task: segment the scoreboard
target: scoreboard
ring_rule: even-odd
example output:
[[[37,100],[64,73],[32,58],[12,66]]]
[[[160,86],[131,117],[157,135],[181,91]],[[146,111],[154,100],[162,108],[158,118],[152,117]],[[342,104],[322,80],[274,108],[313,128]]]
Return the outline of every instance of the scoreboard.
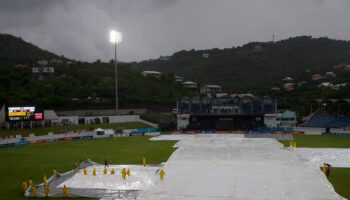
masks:
[[[9,121],[39,121],[44,120],[44,114],[42,109],[36,106],[6,106],[6,120]]]

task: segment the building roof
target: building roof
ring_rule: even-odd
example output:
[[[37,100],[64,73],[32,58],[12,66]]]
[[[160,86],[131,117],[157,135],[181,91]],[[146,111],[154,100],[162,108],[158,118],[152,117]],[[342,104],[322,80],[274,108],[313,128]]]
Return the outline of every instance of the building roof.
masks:
[[[161,72],[157,71],[143,71],[142,73],[155,74],[161,74]]]
[[[296,116],[295,112],[287,110],[288,111],[284,111],[286,112],[281,113],[281,118],[295,118]]]
[[[221,86],[217,85],[204,85],[204,87],[213,88],[221,88]]]
[[[54,120],[58,119],[58,117],[54,110],[44,110],[44,119],[47,120]]]
[[[186,81],[181,84],[188,85],[197,84],[197,83],[190,81]]]
[[[286,76],[288,77],[286,77],[281,80],[286,81],[290,81],[295,80],[293,78]]]

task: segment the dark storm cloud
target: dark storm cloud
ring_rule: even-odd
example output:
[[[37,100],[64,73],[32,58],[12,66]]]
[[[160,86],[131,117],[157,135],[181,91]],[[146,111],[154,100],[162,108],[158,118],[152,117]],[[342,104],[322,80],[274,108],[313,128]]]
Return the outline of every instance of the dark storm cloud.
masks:
[[[325,36],[342,39],[350,39],[350,29],[348,25],[350,4],[348,0],[222,0],[215,1],[207,0],[72,0],[0,0],[0,31],[20,36],[26,40],[58,54],[62,54],[75,59],[93,61],[97,59],[108,60],[113,57],[113,47],[108,42],[108,33],[113,27],[124,33],[124,40],[119,46],[119,59],[126,61],[132,61],[159,57],[159,55],[170,55],[176,51],[184,49],[202,49],[219,47],[220,48],[238,46],[250,41],[269,41],[275,33],[277,40],[300,35]]]

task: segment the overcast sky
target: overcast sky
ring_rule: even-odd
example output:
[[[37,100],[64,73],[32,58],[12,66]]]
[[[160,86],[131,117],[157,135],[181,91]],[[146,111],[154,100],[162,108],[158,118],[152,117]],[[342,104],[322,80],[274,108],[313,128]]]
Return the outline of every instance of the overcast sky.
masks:
[[[113,58],[114,52],[113,46],[109,42],[109,30],[114,28],[123,33],[123,40],[118,49],[118,60],[127,61],[139,61],[152,58],[157,58],[161,55],[170,55],[179,50],[222,48],[237,46],[253,41],[267,41],[272,40],[272,34],[278,40],[301,35],[310,35],[316,37],[325,36],[338,39],[350,40],[350,0],[0,0],[0,32],[13,34],[33,43],[42,48],[70,58],[87,61],[94,61],[98,59],[106,61]]]

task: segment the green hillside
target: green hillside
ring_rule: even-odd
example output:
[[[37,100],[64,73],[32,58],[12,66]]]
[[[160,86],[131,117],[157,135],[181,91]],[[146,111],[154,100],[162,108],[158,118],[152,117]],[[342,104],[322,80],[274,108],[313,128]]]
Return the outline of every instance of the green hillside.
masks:
[[[68,60],[62,56],[59,56],[45,50],[41,49],[33,44],[29,43],[18,37],[13,36],[8,34],[0,34],[0,68],[11,66],[18,64],[29,65],[31,66],[40,60],[46,60],[59,59]]]
[[[115,104],[115,76],[113,63],[102,63],[98,61],[93,63],[81,62],[66,59],[41,49],[16,37],[10,35],[2,34],[0,36],[0,104],[6,103],[15,104],[38,104],[42,105],[46,108],[64,109],[100,108],[113,108]],[[151,78],[142,76],[139,71],[131,68],[129,64],[122,63],[118,65],[118,82],[119,102],[121,107],[132,107],[165,106],[171,108],[176,105],[175,100],[177,96],[187,95],[187,91],[175,83],[173,76],[165,76],[160,79]],[[38,60],[46,60],[49,62],[48,66],[55,68],[55,73],[50,75],[45,75],[41,81],[38,76],[32,73],[32,66],[36,66]],[[16,67],[17,64],[28,65],[23,67]],[[53,59],[60,60],[59,62],[51,62]]]
[[[223,86],[225,92],[232,93],[245,93],[249,92],[257,94],[268,94],[278,97],[282,108],[291,106],[298,110],[303,110],[300,106],[301,102],[316,98],[349,98],[348,94],[350,90],[349,86],[343,87],[337,90],[327,88],[319,89],[318,85],[322,82],[330,82],[334,85],[348,82],[350,78],[350,72],[341,67],[335,69],[334,66],[342,64],[350,64],[350,42],[325,38],[314,38],[307,36],[302,36],[274,42],[253,42],[242,46],[225,49],[195,50],[175,52],[167,61],[161,59],[144,61],[134,65],[134,67],[140,70],[157,70],[163,72],[172,73],[183,76],[188,80],[194,81],[200,84],[218,84]],[[284,91],[282,79],[288,76],[292,77],[295,84],[295,90],[288,92]],[[311,80],[312,75],[319,74],[323,76],[330,71],[335,72],[336,78],[326,78],[316,81]],[[281,91],[272,91],[271,87],[279,87]],[[210,55],[205,59],[204,54]],[[298,86],[299,83],[303,85]]]

